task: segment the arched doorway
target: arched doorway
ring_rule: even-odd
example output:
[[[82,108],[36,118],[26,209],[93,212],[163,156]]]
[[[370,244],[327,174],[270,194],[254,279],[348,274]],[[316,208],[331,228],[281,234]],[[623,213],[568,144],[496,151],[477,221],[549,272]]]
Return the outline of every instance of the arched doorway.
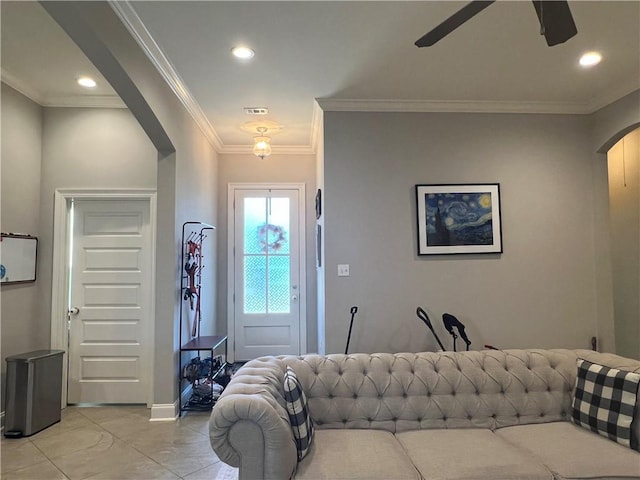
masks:
[[[619,139],[607,152],[608,170],[611,255],[615,337],[616,352],[622,356],[640,358],[640,128],[636,128]]]

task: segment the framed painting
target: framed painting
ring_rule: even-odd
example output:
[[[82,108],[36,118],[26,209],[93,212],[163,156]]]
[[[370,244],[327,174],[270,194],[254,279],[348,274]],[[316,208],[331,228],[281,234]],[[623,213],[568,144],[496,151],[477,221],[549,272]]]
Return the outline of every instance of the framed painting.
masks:
[[[418,250],[419,255],[498,253],[503,253],[502,242],[499,183],[490,184],[450,184],[416,185]]]

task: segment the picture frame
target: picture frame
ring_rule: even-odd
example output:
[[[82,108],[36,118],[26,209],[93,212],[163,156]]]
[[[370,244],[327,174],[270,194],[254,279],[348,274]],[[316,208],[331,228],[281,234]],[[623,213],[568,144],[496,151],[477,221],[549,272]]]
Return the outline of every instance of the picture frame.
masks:
[[[497,182],[482,184],[416,184],[417,225],[418,255],[476,254],[503,253],[501,218],[500,186]]]
[[[322,194],[321,189],[318,189],[316,194],[315,201],[315,207],[316,219],[320,218],[322,214]]]
[[[38,238],[34,236],[24,234],[0,233],[0,240],[2,245],[0,259],[0,285],[27,283],[36,281],[37,260]]]
[[[316,226],[316,250],[317,268],[321,268],[322,266],[322,227],[319,223]]]

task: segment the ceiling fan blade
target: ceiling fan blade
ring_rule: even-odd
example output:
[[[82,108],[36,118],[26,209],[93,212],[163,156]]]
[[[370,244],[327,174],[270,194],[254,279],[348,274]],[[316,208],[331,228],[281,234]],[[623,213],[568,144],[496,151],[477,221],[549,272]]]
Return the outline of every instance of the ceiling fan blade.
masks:
[[[431,46],[440,40],[467,21],[495,2],[495,0],[485,1],[476,0],[471,2],[444,21],[415,42],[415,46],[422,47]]]
[[[533,0],[534,7],[541,25],[541,34],[544,34],[548,46],[552,46],[563,43],[577,34],[577,29],[575,24],[567,1],[549,1]]]

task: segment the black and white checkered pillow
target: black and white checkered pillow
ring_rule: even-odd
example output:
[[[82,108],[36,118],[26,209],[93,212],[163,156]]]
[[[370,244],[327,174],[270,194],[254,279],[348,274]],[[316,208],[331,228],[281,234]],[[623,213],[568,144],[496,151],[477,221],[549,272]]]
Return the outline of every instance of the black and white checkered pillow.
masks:
[[[631,435],[631,426],[636,406],[640,374],[636,373],[623,371],[592,363],[583,359],[578,359],[578,366],[575,393],[572,408],[572,419],[575,423],[625,446],[630,447]]]
[[[297,450],[298,461],[302,460],[308,452],[313,436],[313,423],[308,411],[306,398],[301,385],[294,372],[290,367],[287,367],[284,378],[284,396],[286,401],[286,405],[296,444]]]

